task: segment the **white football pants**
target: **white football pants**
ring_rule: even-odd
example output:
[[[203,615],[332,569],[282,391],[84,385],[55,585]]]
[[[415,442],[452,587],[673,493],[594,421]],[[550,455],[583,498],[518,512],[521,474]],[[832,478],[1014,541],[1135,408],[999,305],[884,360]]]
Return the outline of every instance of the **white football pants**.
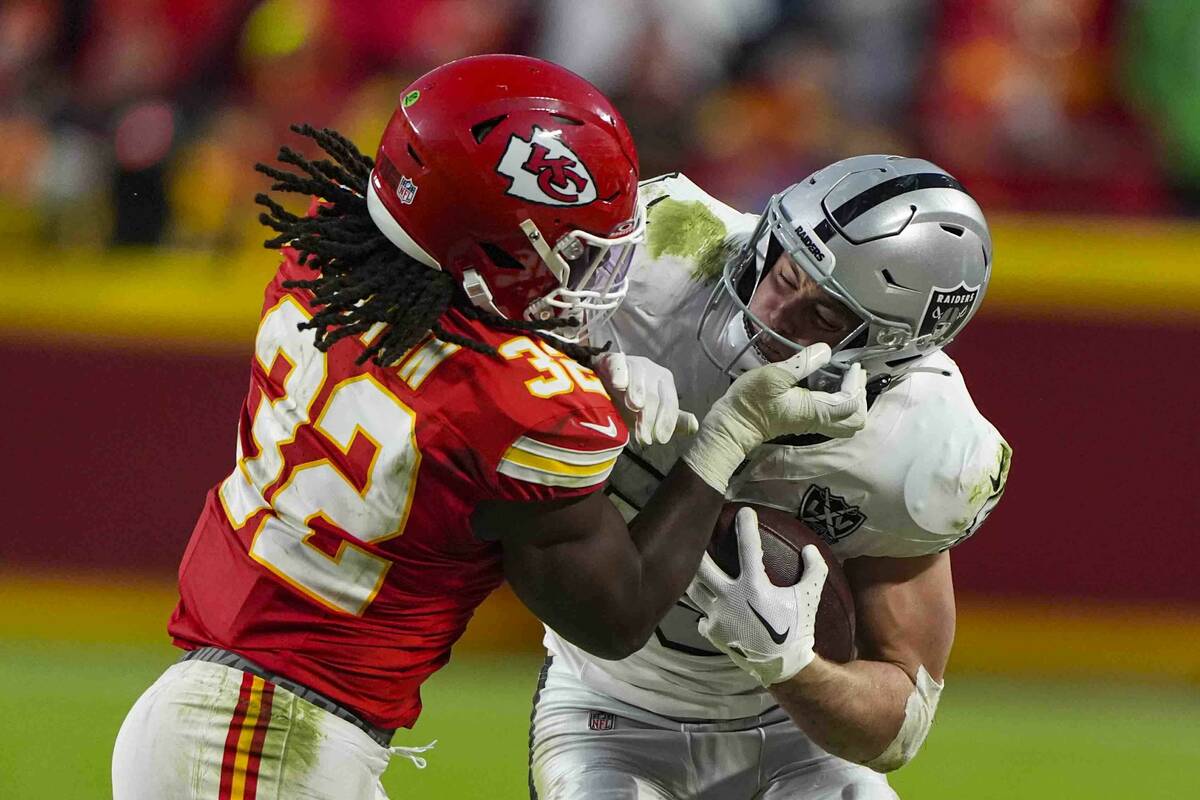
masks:
[[[135,703],[118,733],[113,754],[113,797],[121,800],[387,800],[380,781],[391,753],[355,725],[251,674],[222,665],[200,661],[188,661],[172,665]]]
[[[531,728],[530,795],[535,800],[898,800],[884,776],[863,766],[832,756],[813,743],[779,708],[754,719],[723,722],[683,723],[628,705],[587,688],[566,670],[549,668],[536,696]]]

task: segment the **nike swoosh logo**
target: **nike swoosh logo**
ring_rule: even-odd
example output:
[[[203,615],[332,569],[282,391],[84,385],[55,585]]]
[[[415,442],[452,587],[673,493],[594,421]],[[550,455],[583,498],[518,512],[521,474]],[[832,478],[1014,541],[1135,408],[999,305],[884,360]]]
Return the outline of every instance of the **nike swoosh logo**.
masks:
[[[615,422],[610,416],[606,426],[602,426],[598,424],[581,421],[577,424],[593,430],[612,438],[617,436],[618,430]]]
[[[790,627],[781,634],[777,632],[765,618],[747,600],[747,604],[751,611],[767,631],[771,639],[775,644],[780,645],[785,642],[790,632]]]

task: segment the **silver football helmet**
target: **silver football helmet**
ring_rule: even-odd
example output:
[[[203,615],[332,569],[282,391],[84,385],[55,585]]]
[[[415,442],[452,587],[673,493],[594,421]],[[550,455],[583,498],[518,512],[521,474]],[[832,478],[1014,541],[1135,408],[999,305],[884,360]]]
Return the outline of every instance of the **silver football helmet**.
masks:
[[[771,198],[748,242],[727,261],[698,325],[700,342],[709,358],[732,377],[767,361],[755,343],[768,336],[792,351],[804,346],[771,329],[749,309],[761,280],[784,250],[812,280],[854,312],[863,322],[833,348],[833,361],[808,384],[820,388],[835,382],[850,364],[860,363],[870,378],[901,375],[915,360],[949,343],[976,312],[984,296],[991,270],[992,246],[988,225],[978,204],[952,176],[929,161],[892,155],[864,155],[835,162]]]

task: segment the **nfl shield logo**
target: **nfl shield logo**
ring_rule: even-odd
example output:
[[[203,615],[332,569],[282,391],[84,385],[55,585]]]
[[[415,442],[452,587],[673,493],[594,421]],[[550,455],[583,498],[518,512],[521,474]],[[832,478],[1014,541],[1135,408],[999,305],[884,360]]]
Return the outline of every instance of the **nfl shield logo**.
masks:
[[[591,711],[589,715],[588,728],[593,731],[606,731],[615,729],[615,715],[607,712],[595,711]]]
[[[406,176],[402,176],[401,180],[396,190],[400,202],[404,204],[412,204],[417,190],[417,186],[411,179]]]

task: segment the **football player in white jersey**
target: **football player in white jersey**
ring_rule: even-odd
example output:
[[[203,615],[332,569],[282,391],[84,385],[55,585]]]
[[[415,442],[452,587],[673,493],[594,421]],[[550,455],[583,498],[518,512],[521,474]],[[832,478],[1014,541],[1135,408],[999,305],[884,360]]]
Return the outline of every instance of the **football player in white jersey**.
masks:
[[[773,587],[763,574],[753,513],[737,518],[743,567],[735,580],[705,559],[699,577],[641,650],[619,662],[594,658],[547,629],[548,657],[533,704],[529,786],[532,797],[679,800],[894,798],[884,775],[914,757],[932,723],[954,634],[955,613],[949,549],[975,532],[1002,496],[1012,450],[974,406],[957,364],[941,351],[978,309],[991,271],[991,238],[981,209],[954,178],[928,161],[894,156],[861,156],[832,164],[772,198],[762,216],[742,214],[717,201],[678,173],[645,182],[641,189],[648,210],[647,238],[630,271],[628,298],[597,340],[612,339],[615,352],[599,365],[628,410],[636,438],[613,472],[609,491],[635,514],[687,441],[672,432],[709,408],[738,373],[806,350],[824,367],[808,378],[810,387],[836,386],[852,364],[866,370],[870,406],[865,427],[850,438],[784,437],[759,446],[724,490],[729,497],[792,512],[830,545],[850,581],[857,608],[858,658],[843,666],[813,654],[813,618],[825,571],[815,547],[805,552],[806,578],[798,589]],[[746,614],[747,603],[763,611],[757,621]]]

